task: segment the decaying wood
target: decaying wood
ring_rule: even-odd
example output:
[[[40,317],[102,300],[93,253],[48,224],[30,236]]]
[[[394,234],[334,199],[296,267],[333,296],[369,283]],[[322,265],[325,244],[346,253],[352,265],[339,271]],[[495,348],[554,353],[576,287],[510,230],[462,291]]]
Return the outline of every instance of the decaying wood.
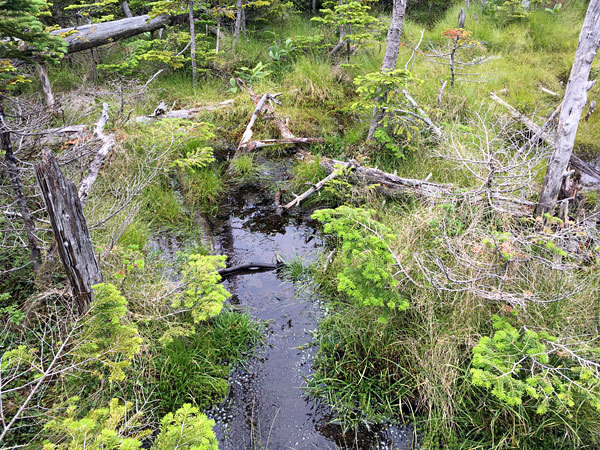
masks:
[[[104,102],[102,113],[100,118],[96,125],[94,133],[94,137],[100,140],[102,144],[95,156],[88,169],[88,172],[82,181],[80,186],[78,195],[82,205],[86,203],[91,188],[98,176],[99,171],[102,166],[105,159],[115,145],[115,139],[113,134],[107,135],[104,132],[104,128],[109,118],[108,113],[108,104]]]
[[[545,93],[552,96],[559,96],[559,94],[548,89],[542,86],[540,86],[540,90]]]
[[[569,79],[566,88],[560,115],[556,139],[548,165],[540,195],[539,202],[535,212],[537,216],[553,210],[557,200],[573,150],[579,123],[584,108],[587,102],[588,92],[594,85],[595,81],[589,80],[592,65],[600,44],[600,0],[591,0],[589,4],[580,35],[579,41]]]
[[[268,139],[251,141],[244,145],[242,149],[243,152],[249,152],[259,148],[270,146],[279,145],[299,145],[306,144],[323,143],[325,139],[321,138],[288,138],[286,139]]]
[[[265,112],[269,115],[272,121],[276,126],[279,130],[282,138],[286,139],[295,138],[295,136],[288,127],[286,122],[280,118],[276,116],[274,111],[272,107],[267,103],[264,107]],[[251,87],[245,84],[241,79],[237,78],[236,82],[241,90],[246,90],[249,94],[254,104],[257,106],[261,98],[253,91]]]
[[[339,174],[339,172],[334,170],[328,176],[321,180],[306,191],[302,194],[298,196],[293,200],[283,206],[283,210],[286,211],[295,206],[298,205],[307,198],[314,193],[317,192],[324,187],[326,183],[336,178]]]
[[[150,20],[148,15],[139,16],[94,24],[90,24],[74,27],[60,29],[51,32],[51,35],[62,36],[68,44],[67,53],[73,53],[93,48],[107,44],[143,33],[155,31],[168,25],[172,25],[187,20],[188,16],[187,14],[173,16],[165,15],[159,16]]]
[[[492,99],[507,109],[510,115],[515,119],[523,123],[530,131],[534,133],[532,140],[540,139],[547,143],[550,147],[554,145],[554,138],[534,122],[502,99],[492,92],[491,97]],[[600,183],[600,172],[589,164],[574,154],[571,154],[569,162],[573,168],[595,179]],[[553,113],[551,117],[553,117],[560,112],[562,106],[559,106]]]
[[[280,93],[274,94],[264,93],[256,105],[256,107],[249,121],[242,137],[238,146],[235,157],[244,150],[245,146],[249,143],[253,135],[253,127],[258,117],[262,112],[264,108],[267,101],[273,101],[281,105],[281,104],[276,98],[282,94]]]
[[[276,264],[271,263],[251,262],[250,263],[238,265],[221,269],[217,271],[223,278],[234,274],[241,271],[261,271],[274,270],[282,265],[281,261]]]
[[[414,195],[429,198],[441,198],[452,194],[452,185],[434,183],[424,180],[405,178],[373,168],[364,167],[352,162],[346,162],[325,157],[321,157],[320,160],[321,165],[327,173],[332,173],[336,170],[336,166],[350,168],[358,178],[370,184],[374,184],[378,185],[377,189],[382,195],[392,198],[401,198],[407,195]]]
[[[36,176],[48,212],[55,237],[59,253],[80,312],[86,312],[93,298],[92,286],[102,281],[102,275],[94,251],[90,235],[83,212],[83,208],[74,183],[66,179],[60,170],[56,160],[50,150],[44,149],[42,153],[42,159],[35,167]]]
[[[178,110],[161,112],[160,114],[155,114],[147,116],[140,116],[136,117],[136,123],[150,123],[157,120],[166,119],[185,119],[189,120],[204,112],[213,111],[232,106],[234,102],[233,98],[219,103],[203,105],[198,107],[187,109]]]
[[[52,91],[45,63],[41,62],[36,65],[36,71],[40,80],[41,87],[45,98],[46,106],[52,110],[55,105],[55,100]]]

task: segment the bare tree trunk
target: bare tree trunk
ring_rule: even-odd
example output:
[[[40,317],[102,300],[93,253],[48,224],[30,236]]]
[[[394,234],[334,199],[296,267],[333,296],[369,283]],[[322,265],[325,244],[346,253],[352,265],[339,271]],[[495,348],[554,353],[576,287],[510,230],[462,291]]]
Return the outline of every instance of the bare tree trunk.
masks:
[[[189,0],[189,19],[190,41],[190,51],[192,70],[192,76],[193,86],[195,89],[196,85],[196,38],[195,31],[194,8],[194,0]]]
[[[23,221],[27,237],[28,245],[31,255],[34,271],[38,270],[41,264],[41,253],[35,233],[35,222],[31,216],[23,189],[16,158],[13,152],[10,137],[10,133],[6,126],[4,111],[2,103],[0,103],[0,138],[1,148],[5,153],[5,160],[9,177],[11,184],[19,210],[20,215]]]
[[[42,62],[36,65],[36,71],[40,80],[42,90],[44,94],[47,107],[54,110],[55,102],[50,83],[45,63]]]
[[[316,15],[316,0],[312,0],[312,11],[313,15]]]
[[[386,41],[386,48],[381,71],[384,72],[390,71],[395,69],[399,53],[407,3],[407,0],[393,0],[393,7],[391,24],[388,30]],[[368,135],[367,140],[371,140],[383,117],[384,112],[382,109],[375,107],[373,113]]]
[[[245,40],[246,38],[246,13],[244,8],[242,8],[242,22],[241,24],[242,28],[242,32],[244,36]]]
[[[242,0],[237,0],[236,3],[236,19],[235,24],[234,35],[233,48],[235,49],[239,39],[240,32],[243,12],[243,4]]]
[[[217,23],[216,42],[216,52],[218,55],[219,51],[221,34],[221,17],[219,14],[217,17]]]
[[[560,190],[571,156],[582,112],[587,102],[587,92],[594,86],[594,81],[589,81],[590,70],[600,43],[600,0],[591,0],[583,25],[570,76],[566,89],[559,120],[558,130],[553,152],[550,158],[539,201],[534,214],[538,216],[546,212],[552,211],[556,203]]]
[[[121,7],[125,17],[128,18],[132,18],[133,16],[127,1],[123,1],[121,4]]]
[[[43,196],[57,243],[57,247],[80,312],[86,312],[93,298],[92,286],[102,281],[102,275],[95,256],[91,239],[75,184],[65,178],[50,150],[44,149],[42,153],[42,161],[35,166],[36,176]]]

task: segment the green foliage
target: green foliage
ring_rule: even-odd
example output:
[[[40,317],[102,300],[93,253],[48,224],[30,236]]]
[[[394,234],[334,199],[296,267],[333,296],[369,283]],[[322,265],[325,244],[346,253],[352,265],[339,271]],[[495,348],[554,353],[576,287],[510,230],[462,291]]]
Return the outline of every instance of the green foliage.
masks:
[[[14,304],[10,304],[0,308],[0,316],[6,314],[8,321],[12,323],[17,325],[25,318],[25,314]],[[0,304],[5,302],[9,300],[10,296],[7,292],[3,294],[0,294]]]
[[[390,250],[389,244],[394,238],[389,229],[374,219],[375,211],[341,206],[339,208],[320,210],[313,213],[313,218],[324,223],[324,232],[330,234],[336,234],[341,242],[340,252],[339,256],[342,260],[343,269],[338,275],[338,282],[337,289],[346,294],[357,304],[368,307],[376,307],[383,308],[389,311],[407,309],[409,305],[408,300],[398,292],[398,281],[395,277],[395,259]]]
[[[42,17],[49,14],[48,4],[46,0],[5,0],[0,3],[0,89],[7,89],[28,80],[25,76],[18,73],[11,60],[16,59],[32,62],[34,60],[58,60],[66,50],[66,43],[60,36],[51,36],[41,21]]]
[[[275,43],[269,48],[268,52],[269,56],[277,66],[280,69],[285,66],[291,63],[294,54],[296,50],[293,40],[291,38],[287,38],[283,44]]]
[[[74,11],[78,16],[87,18],[88,20],[93,18],[98,22],[110,21],[115,19],[115,13],[120,12],[120,0],[83,0],[81,1],[72,3],[64,7],[65,11]]]
[[[252,68],[246,66],[240,67],[240,69],[236,71],[236,75],[243,80],[252,85],[258,82],[272,74],[272,71],[267,70],[267,66],[260,61]]]
[[[231,370],[243,361],[259,341],[261,336],[259,324],[252,319],[248,314],[235,312],[228,309],[209,321],[197,324],[194,328],[194,333],[187,337],[180,337],[156,348],[153,360],[153,370],[156,374],[157,382],[151,385],[159,405],[159,410],[163,412],[172,411],[188,401],[203,409],[213,404],[222,402],[227,392],[227,381]]]
[[[80,419],[76,419],[79,412],[79,397],[74,397],[69,400],[65,417],[58,417],[46,423],[44,428],[46,432],[51,434],[52,438],[44,442],[42,450],[77,450],[81,449],[92,450],[117,449],[122,450],[135,450],[141,448],[142,441],[151,434],[151,430],[140,430],[142,417],[134,410],[131,401],[121,405],[117,397],[111,400],[108,408],[100,408],[92,410]]]
[[[490,0],[485,5],[484,11],[485,13],[501,23],[505,24],[516,21],[527,19],[529,15],[528,9],[523,5],[521,0]]]
[[[334,9],[329,8],[321,9],[320,11],[323,17],[314,17],[310,20],[323,24],[329,31],[344,27],[347,31],[346,36],[346,40],[353,43],[359,43],[372,42],[381,26],[380,22],[374,17],[369,14],[371,7],[358,1],[351,1],[346,3],[331,5]]]
[[[189,404],[185,404],[174,413],[169,413],[161,420],[160,431],[152,447],[153,450],[169,450],[173,449],[190,450],[218,450],[218,445],[216,437],[212,427],[216,423],[212,420],[207,419],[206,415],[199,412],[198,408],[193,407]]]
[[[170,343],[177,336],[190,336],[193,332],[193,325],[206,320],[217,315],[221,312],[224,301],[232,295],[220,284],[221,278],[216,269],[225,267],[225,256],[209,256],[197,254],[191,254],[188,258],[181,271],[183,288],[182,292],[175,294],[171,306],[183,313],[184,319],[178,324],[170,328],[160,340],[164,343]]]
[[[109,368],[110,380],[123,380],[125,376],[124,369],[129,367],[131,358],[139,352],[142,340],[139,335],[136,326],[126,322],[127,304],[126,300],[112,284],[101,283],[94,286],[95,297],[82,328],[81,344],[73,353],[80,359],[92,359]]]
[[[308,386],[309,392],[313,397],[323,399],[335,412],[335,422],[341,424],[344,430],[367,423],[377,423],[396,418],[403,405],[407,404],[411,394],[410,377],[410,359],[405,357],[408,353],[400,338],[402,327],[390,321],[383,324],[378,321],[378,313],[361,307],[347,306],[342,309],[338,308],[319,323],[317,338],[319,349],[314,363],[315,373]]]
[[[543,331],[537,332],[524,328],[520,330],[511,325],[507,319],[494,316],[494,333],[491,338],[484,335],[473,349],[473,357],[471,373],[473,384],[489,390],[494,396],[507,405],[513,407],[527,404],[536,408],[537,414],[545,414],[550,410],[568,414],[584,402],[600,411],[600,374],[596,360],[600,354],[600,348],[580,346],[574,350],[558,344],[558,339]]]
[[[100,408],[92,410],[78,420],[79,404],[79,397],[74,397],[68,400],[64,417],[54,418],[45,424],[44,431],[52,437],[43,442],[43,450],[106,450],[110,449],[135,450],[142,448],[142,442],[152,434],[151,429],[143,429],[143,416],[139,411],[135,411],[131,402],[120,403],[118,398],[112,398],[107,408]],[[210,420],[196,408],[189,404],[185,404],[174,413],[168,413],[161,420],[159,432],[152,446],[152,450],[171,450],[176,448],[184,450],[218,450],[216,437],[212,428],[214,421]]]
[[[258,168],[256,164],[252,155],[242,155],[236,158],[235,158],[230,161],[230,169],[233,175],[241,182],[248,182],[253,180],[258,174]]]

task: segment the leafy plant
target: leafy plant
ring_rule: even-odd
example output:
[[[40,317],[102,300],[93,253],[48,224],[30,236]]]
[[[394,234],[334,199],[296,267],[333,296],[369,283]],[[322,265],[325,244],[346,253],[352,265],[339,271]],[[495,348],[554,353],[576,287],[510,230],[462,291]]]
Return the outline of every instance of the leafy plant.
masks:
[[[205,415],[199,412],[198,408],[194,407],[189,404],[185,404],[174,413],[168,413],[161,421],[159,434],[152,447],[153,450],[168,450],[172,449],[191,450],[218,450],[218,443],[214,432],[212,428],[215,424],[214,420],[209,420]]]
[[[80,419],[77,419],[79,397],[74,397],[68,400],[68,406],[64,417],[58,417],[46,423],[44,427],[45,431],[53,436],[50,440],[46,440],[43,445],[43,450],[64,450],[81,449],[96,450],[109,449],[132,450],[140,449],[143,440],[151,434],[151,430],[141,430],[141,415],[133,410],[133,405],[130,401],[122,404],[114,397],[107,408],[100,408],[92,410]]]
[[[390,243],[394,238],[389,229],[374,219],[375,212],[371,210],[341,206],[336,209],[326,209],[313,212],[313,218],[325,224],[324,229],[325,233],[335,234],[341,242],[340,252],[339,256],[342,260],[342,270],[337,276],[338,281],[337,289],[346,294],[354,303],[367,307],[376,307],[383,308],[388,311],[408,309],[409,301],[398,292],[398,281],[395,277],[395,258],[390,248]]]
[[[508,319],[494,316],[494,333],[491,337],[483,336],[473,350],[471,380],[474,385],[483,387],[502,402],[511,407],[527,404],[534,406],[538,414],[545,414],[550,409],[569,414],[583,401],[600,411],[600,373],[597,359],[600,354],[600,348],[578,345],[573,349],[559,343],[558,339],[544,331],[535,332],[524,327],[520,330],[511,325]]]
[[[284,65],[291,62],[292,57],[295,50],[294,44],[292,39],[288,37],[282,45],[275,43],[270,47],[268,53],[271,58],[278,67],[280,68]]]
[[[265,65],[260,61],[252,68],[242,66],[237,72],[236,70],[236,75],[251,85],[269,76],[272,72],[268,70],[266,65]]]

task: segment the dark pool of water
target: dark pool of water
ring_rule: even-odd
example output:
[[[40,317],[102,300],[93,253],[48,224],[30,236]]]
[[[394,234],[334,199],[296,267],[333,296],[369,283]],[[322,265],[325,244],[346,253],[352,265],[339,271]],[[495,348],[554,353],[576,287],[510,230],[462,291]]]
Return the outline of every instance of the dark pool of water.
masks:
[[[266,341],[245,368],[236,370],[231,376],[229,393],[225,402],[207,413],[217,421],[216,429],[221,449],[329,449],[342,448],[371,449],[412,448],[413,432],[412,427],[381,426],[374,429],[342,434],[340,427],[330,423],[332,417],[326,407],[306,396],[303,388],[312,371],[312,361],[317,348],[310,345],[319,320],[323,315],[323,305],[308,282],[290,282],[281,274],[272,271],[256,273],[240,273],[230,277],[223,283],[233,296],[230,302],[247,311],[254,317],[267,323]],[[207,218],[212,227],[215,251],[229,256],[229,265],[251,262],[272,262],[277,254],[287,258],[300,258],[307,263],[317,258],[322,249],[322,241],[311,222],[305,217],[281,217],[275,214],[271,194],[261,194],[258,189],[243,189],[223,206],[215,216]]]

